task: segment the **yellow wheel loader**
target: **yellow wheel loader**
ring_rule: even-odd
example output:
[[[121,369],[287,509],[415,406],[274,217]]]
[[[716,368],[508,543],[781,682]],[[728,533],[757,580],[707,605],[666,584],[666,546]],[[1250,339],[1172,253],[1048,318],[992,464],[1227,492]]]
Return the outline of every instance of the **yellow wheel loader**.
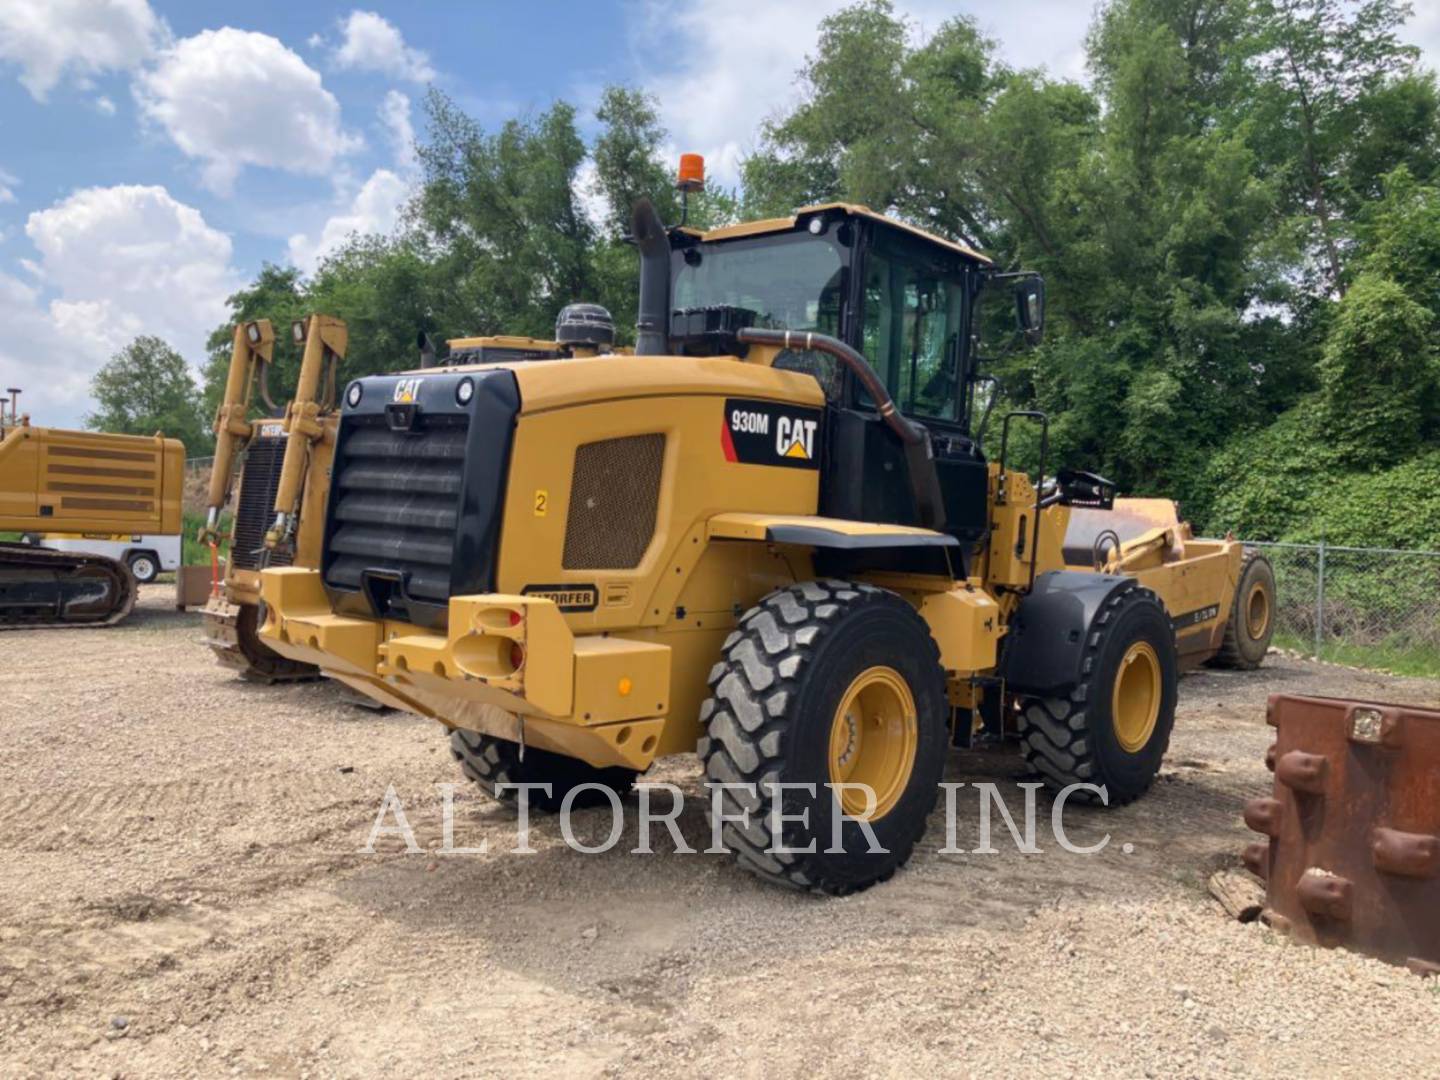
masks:
[[[273,356],[274,333],[270,320],[262,319],[236,325],[224,397],[215,420],[216,448],[208,492],[206,523],[200,536],[201,543],[217,543],[220,518],[238,478],[238,491],[229,542],[229,555],[221,588],[212,595],[203,614],[205,639],[222,665],[235,669],[246,680],[270,683],[318,678],[318,668],[277,654],[258,639],[259,571],[266,565],[318,566],[320,529],[305,529],[299,516],[288,543],[265,545],[279,501],[295,512],[296,493],[313,484],[315,505],[323,505],[334,435],[335,369],[346,350],[347,332],[342,320],[316,314],[290,327],[296,342],[304,346],[297,396],[283,409],[274,405],[267,378]],[[301,429],[293,460],[287,460],[292,426]],[[258,408],[267,414],[258,420],[251,417]]]
[[[853,205],[822,204],[786,217],[705,232],[664,227],[647,201],[632,220],[642,264],[636,354],[462,364],[356,380],[343,395],[319,564],[263,571],[264,642],[377,700],[442,722],[465,773],[503,799],[520,783],[544,784],[530,804],[560,806],[609,788],[623,791],[662,754],[699,753],[727,844],[743,865],[770,881],[840,895],[883,881],[907,860],[926,825],[949,748],[1012,736],[1044,779],[1116,806],[1149,789],[1171,737],[1178,671],[1223,647],[1244,565],[1239,543],[1195,541],[1178,521],[1117,528],[1070,563],[1064,550],[1073,508],[1113,510],[1113,488],[1100,477],[1069,470],[1034,480],[1005,464],[1011,423],[1048,423],[1040,413],[1007,416],[993,457],[978,438],[976,306],[986,291],[1014,297],[1018,334],[1039,338],[1045,296],[1038,276],[1000,274],[982,254]]]
[[[152,580],[164,563],[178,561],[185,454],[183,444],[174,439],[59,430],[31,426],[28,418],[12,414],[8,424],[0,416],[0,531],[24,533],[30,542],[0,542],[0,629],[64,626],[107,626],[120,622],[132,611],[137,595],[137,579]]]

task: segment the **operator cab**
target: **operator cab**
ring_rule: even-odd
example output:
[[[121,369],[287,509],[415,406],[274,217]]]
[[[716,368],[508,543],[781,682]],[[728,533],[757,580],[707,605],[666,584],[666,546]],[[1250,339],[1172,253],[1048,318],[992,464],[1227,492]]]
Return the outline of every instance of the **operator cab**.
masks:
[[[944,508],[944,529],[968,547],[982,538],[988,527],[987,469],[977,430],[978,307],[985,290],[1014,292],[1017,330],[1037,341],[1043,318],[1043,285],[1036,275],[999,274],[989,259],[965,245],[929,234],[854,204],[832,203],[804,208],[791,216],[704,231],[669,229],[668,342],[671,351],[696,355],[745,354],[735,335],[743,326],[830,335],[860,352],[880,376],[901,413],[923,424],[930,433]],[[828,516],[897,524],[921,524],[907,478],[905,453],[856,377],[833,357],[818,351],[785,349],[773,366],[813,374],[827,397],[820,512]]]

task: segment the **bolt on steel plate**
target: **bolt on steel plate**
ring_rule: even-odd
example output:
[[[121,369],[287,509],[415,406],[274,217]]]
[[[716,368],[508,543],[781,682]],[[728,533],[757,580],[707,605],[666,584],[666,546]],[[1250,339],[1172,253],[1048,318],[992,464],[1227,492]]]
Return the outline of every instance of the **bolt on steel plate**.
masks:
[[[1243,861],[1267,883],[1265,921],[1297,940],[1329,947],[1345,947],[1429,974],[1440,974],[1440,709],[1331,698],[1272,695],[1267,705],[1267,720],[1278,732],[1265,761],[1275,775],[1273,796],[1249,801],[1244,813],[1247,826],[1268,839],[1247,846]]]

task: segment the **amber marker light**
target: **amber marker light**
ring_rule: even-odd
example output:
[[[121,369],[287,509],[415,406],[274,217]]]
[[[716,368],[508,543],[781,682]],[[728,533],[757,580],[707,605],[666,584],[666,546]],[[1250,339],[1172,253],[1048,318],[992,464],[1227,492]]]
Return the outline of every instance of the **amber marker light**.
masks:
[[[680,156],[679,168],[676,185],[679,190],[687,192],[696,192],[704,189],[704,159],[702,155],[691,153],[685,153]]]

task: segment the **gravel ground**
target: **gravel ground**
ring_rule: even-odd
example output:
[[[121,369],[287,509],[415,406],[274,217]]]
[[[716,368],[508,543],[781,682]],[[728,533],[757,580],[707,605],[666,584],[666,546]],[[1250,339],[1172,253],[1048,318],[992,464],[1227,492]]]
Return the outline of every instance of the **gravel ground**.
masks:
[[[1357,956],[1294,947],[1261,926],[1230,923],[1203,890],[1210,871],[1233,862],[1248,836],[1238,818],[1244,798],[1266,791],[1264,700],[1274,690],[1435,703],[1440,685],[1275,657],[1259,674],[1205,673],[1185,678],[1172,756],[1154,793],[1125,810],[1066,812],[1076,842],[1113,837],[1099,856],[1068,856],[1042,831],[1042,854],[1020,855],[999,831],[996,855],[944,854],[945,820],[938,812],[921,850],[893,882],[847,900],[821,900],[760,885],[718,855],[678,855],[659,830],[655,856],[637,856],[633,802],[621,846],[591,858],[567,850],[554,821],[536,820],[532,855],[515,855],[515,817],[462,786],[455,791],[457,845],[490,845],[488,855],[441,856],[441,784],[460,779],[435,724],[348,707],[327,684],[252,688],[216,667],[199,639],[199,617],[167,610],[169,587],[153,586],[130,622],[112,631],[9,632],[0,638],[0,1075],[170,1076],[609,1075],[627,1072],[757,1075],[1420,1075],[1440,1073],[1440,985]],[[709,846],[693,757],[664,760],[654,773],[693,794],[679,825],[691,847]],[[950,781],[1023,780],[1015,754],[998,751],[954,757]],[[361,853],[386,791],[394,786],[422,853],[389,836]],[[576,826],[583,840],[604,836],[610,815],[587,811]],[[974,848],[973,810],[960,816],[960,847]]]

